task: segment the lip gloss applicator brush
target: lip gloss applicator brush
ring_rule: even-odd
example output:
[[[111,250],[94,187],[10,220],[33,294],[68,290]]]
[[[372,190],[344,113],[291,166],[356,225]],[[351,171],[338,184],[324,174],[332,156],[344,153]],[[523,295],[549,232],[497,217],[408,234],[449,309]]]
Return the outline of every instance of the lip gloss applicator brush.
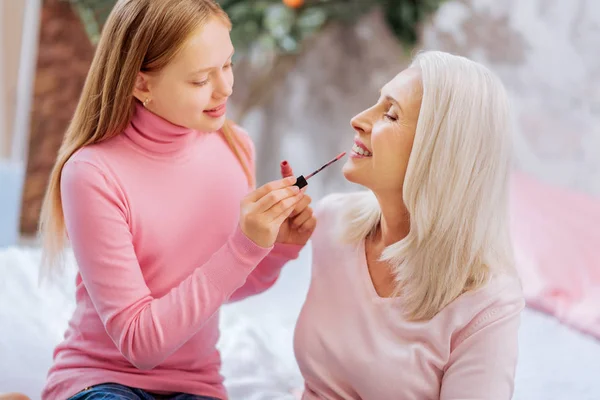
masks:
[[[342,152],[332,160],[327,163],[305,177],[302,175],[298,176],[296,182],[293,186],[297,186],[301,189],[306,186],[308,185],[308,179],[309,179],[324,169],[340,159],[346,155],[346,152]]]

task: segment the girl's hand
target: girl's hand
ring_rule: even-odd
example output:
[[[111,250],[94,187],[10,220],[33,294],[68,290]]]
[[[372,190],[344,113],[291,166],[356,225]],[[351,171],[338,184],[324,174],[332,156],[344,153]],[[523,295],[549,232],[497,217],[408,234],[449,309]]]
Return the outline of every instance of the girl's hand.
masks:
[[[272,246],[277,238],[283,224],[294,211],[295,208],[304,197],[304,193],[295,186],[291,186],[297,181],[293,176],[280,180],[270,182],[248,194],[241,202],[240,225],[242,232],[257,245],[266,248]]]
[[[313,215],[313,210],[309,206],[312,200],[309,195],[305,195],[296,205],[292,213],[285,219],[280,228],[276,241],[277,243],[288,244],[305,245],[310,238],[316,227],[316,219]],[[291,177],[295,177],[291,168],[285,161],[282,164],[281,174],[284,178]],[[302,193],[305,191],[305,187],[300,192]]]

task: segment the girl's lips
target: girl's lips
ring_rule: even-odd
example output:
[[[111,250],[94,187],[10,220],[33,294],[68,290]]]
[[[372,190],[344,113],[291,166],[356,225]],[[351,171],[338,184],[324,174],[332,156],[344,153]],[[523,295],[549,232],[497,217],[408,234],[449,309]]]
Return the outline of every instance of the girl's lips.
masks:
[[[224,103],[216,107],[211,109],[205,110],[207,112],[217,111],[225,107],[226,105],[226,103]]]
[[[226,103],[223,103],[223,104],[219,106],[209,110],[204,110],[204,113],[214,118],[218,118],[224,115],[226,111]]]

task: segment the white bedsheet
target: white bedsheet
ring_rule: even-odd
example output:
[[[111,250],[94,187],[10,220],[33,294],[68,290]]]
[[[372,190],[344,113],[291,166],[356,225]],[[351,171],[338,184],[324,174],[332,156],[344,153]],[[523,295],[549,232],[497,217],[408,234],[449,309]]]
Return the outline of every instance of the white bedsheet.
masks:
[[[308,286],[310,251],[308,247],[298,260],[287,265],[279,282],[269,292],[223,308],[222,317],[222,338],[220,344],[224,362],[223,371],[232,400],[294,399],[292,392],[303,385],[292,351],[292,338],[295,321]],[[11,248],[0,251],[0,391],[22,391],[37,400],[51,361],[53,347],[61,338],[67,321],[73,308],[73,280],[68,278],[62,285],[41,289],[37,287],[37,265],[40,253],[37,249]],[[544,315],[526,309],[524,313],[520,337],[520,359],[518,367],[514,400],[600,400],[600,342],[575,332]]]

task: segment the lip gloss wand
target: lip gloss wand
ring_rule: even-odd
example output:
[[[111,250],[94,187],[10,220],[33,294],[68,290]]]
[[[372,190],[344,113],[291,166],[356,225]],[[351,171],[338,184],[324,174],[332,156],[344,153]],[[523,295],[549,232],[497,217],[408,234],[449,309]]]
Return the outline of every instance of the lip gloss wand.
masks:
[[[346,155],[346,152],[343,152],[330,161],[305,177],[302,175],[298,176],[296,182],[293,186],[297,186],[301,189],[306,186],[308,185],[308,179],[309,179],[324,169],[340,159]]]

